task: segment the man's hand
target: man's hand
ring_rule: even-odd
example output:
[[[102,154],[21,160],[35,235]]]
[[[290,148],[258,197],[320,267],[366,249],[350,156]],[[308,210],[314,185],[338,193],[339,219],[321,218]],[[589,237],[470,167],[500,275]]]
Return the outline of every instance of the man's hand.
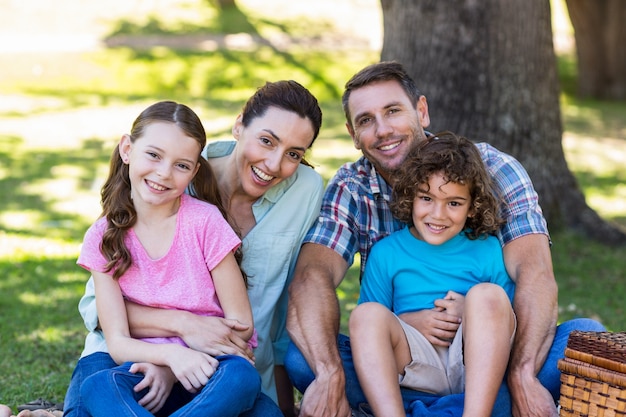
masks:
[[[511,396],[512,404],[512,415],[515,417],[558,417],[557,409],[553,397],[547,389],[543,387],[537,378],[532,376],[526,377],[519,375],[509,375],[508,382],[512,393],[514,388],[517,395]]]
[[[134,388],[134,392],[139,392],[149,387],[148,393],[137,402],[148,411],[153,414],[160,410],[169,396],[173,385],[176,381],[176,378],[168,367],[155,365],[150,363],[134,363],[130,368],[130,373],[140,373],[144,374],[144,378]]]
[[[339,375],[335,374],[329,378],[321,377],[317,377],[307,388],[302,398],[299,417],[351,417],[351,411],[345,393],[345,382],[343,379],[343,374]]]
[[[450,345],[456,334],[461,322],[462,313],[464,301],[464,297],[457,293],[449,292],[444,299],[437,300],[433,309],[400,314],[398,317],[419,331],[433,345],[446,347]]]

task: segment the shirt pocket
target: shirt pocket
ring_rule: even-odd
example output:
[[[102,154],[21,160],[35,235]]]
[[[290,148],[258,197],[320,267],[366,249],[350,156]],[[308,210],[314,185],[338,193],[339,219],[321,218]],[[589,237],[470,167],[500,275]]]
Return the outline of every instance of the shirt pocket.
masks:
[[[300,242],[297,242],[297,234],[293,232],[260,232],[245,238],[242,243],[243,257],[243,268],[248,276],[249,292],[256,292],[255,287],[279,287],[282,289],[287,281],[290,265],[293,259],[299,251]]]

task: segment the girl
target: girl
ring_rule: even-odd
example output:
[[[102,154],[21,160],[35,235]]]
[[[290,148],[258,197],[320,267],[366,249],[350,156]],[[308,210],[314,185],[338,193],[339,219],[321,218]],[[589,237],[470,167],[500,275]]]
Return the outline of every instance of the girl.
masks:
[[[242,265],[249,278],[248,293],[253,312],[255,328],[258,334],[258,345],[253,351],[238,335],[238,323],[223,318],[194,315],[182,310],[155,309],[127,301],[126,305],[132,333],[146,337],[178,335],[193,349],[213,355],[234,354],[253,359],[262,379],[262,393],[249,417],[274,415],[277,402],[285,416],[294,416],[293,389],[282,365],[289,339],[285,327],[287,303],[287,290],[303,238],[319,214],[323,190],[323,179],[306,162],[304,156],[314,143],[320,131],[322,120],[322,113],[317,100],[305,87],[292,79],[264,83],[247,101],[232,125],[232,140],[209,141],[203,153],[215,173],[222,201],[233,226],[241,233],[243,258]],[[81,357],[74,371],[64,403],[66,417],[86,417],[77,392],[86,377],[99,370],[115,366],[106,350],[106,342],[99,328],[92,280],[90,279],[78,308],[89,331]]]
[[[178,416],[236,416],[252,407],[260,391],[260,379],[251,362],[239,356],[225,355],[216,358],[188,347],[178,337],[141,339],[131,337],[124,300],[163,309],[186,310],[198,315],[223,317],[241,322],[238,333],[252,347],[256,346],[251,309],[246,292],[246,285],[234,254],[241,242],[227,222],[212,169],[200,155],[206,143],[205,131],[197,115],[185,105],[163,100],[145,109],[134,122],[131,133],[123,136],[113,154],[108,178],[102,190],[102,216],[86,233],[78,264],[91,272],[94,278],[98,317],[112,359],[124,365],[98,372],[86,379],[81,388],[81,396],[91,416],[149,416],[153,414]],[[197,198],[184,193],[190,187]]]
[[[493,235],[501,224],[498,214],[498,201],[494,196],[493,187],[478,150],[469,140],[444,132],[417,145],[394,178],[393,197],[390,207],[394,216],[408,226],[374,244],[366,266],[358,305],[351,314],[349,326],[355,367],[359,381],[375,416],[406,416],[400,387],[441,395],[465,392],[464,416],[490,416],[508,361],[516,326],[515,316],[511,305],[515,286],[506,271],[499,241]],[[462,323],[453,340],[441,339],[423,329],[413,327],[402,321],[402,314],[428,309],[444,310]]]

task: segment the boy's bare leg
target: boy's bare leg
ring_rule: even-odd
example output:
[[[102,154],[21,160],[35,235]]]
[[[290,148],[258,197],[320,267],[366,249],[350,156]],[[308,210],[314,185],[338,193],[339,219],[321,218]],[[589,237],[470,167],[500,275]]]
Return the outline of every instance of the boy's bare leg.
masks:
[[[511,304],[504,290],[495,284],[478,284],[469,291],[466,297],[463,321],[463,331],[465,374],[465,400],[463,417],[490,417],[508,363],[511,349],[511,337],[515,329],[515,318]]]
[[[404,368],[411,360],[410,349],[401,325],[393,313],[381,304],[369,302],[357,306],[351,315],[349,326],[353,359],[359,382],[375,416],[396,417],[406,417],[397,376],[403,373]]]

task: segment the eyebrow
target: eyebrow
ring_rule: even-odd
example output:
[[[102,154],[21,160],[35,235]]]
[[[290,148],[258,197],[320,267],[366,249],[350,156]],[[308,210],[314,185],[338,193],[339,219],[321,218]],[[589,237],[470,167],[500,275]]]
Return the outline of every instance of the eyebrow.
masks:
[[[148,149],[152,149],[159,152],[160,154],[165,153],[165,152],[162,148],[152,145],[148,145],[147,147]],[[185,162],[191,165],[193,165],[198,162],[190,159],[184,158],[182,158],[177,161],[180,161]]]
[[[463,197],[461,196],[457,196],[451,195],[453,196],[443,198],[443,200],[460,200],[467,201],[471,200],[471,196],[470,198]],[[429,196],[434,196],[434,194],[430,192],[430,190],[427,191],[423,189],[418,187],[417,189],[417,193],[420,193]]]
[[[282,140],[273,130],[269,129],[261,129],[265,132],[266,132],[274,138],[279,142],[282,142]],[[293,147],[289,149],[292,149],[299,150],[303,152],[306,152],[307,148],[303,147]]]
[[[382,107],[383,109],[387,109],[389,108],[398,106],[402,106],[402,103],[399,101],[394,101],[389,103]],[[368,110],[361,113],[359,113],[354,116],[354,120],[356,121],[363,117],[367,115],[371,115],[373,113],[372,112]]]

